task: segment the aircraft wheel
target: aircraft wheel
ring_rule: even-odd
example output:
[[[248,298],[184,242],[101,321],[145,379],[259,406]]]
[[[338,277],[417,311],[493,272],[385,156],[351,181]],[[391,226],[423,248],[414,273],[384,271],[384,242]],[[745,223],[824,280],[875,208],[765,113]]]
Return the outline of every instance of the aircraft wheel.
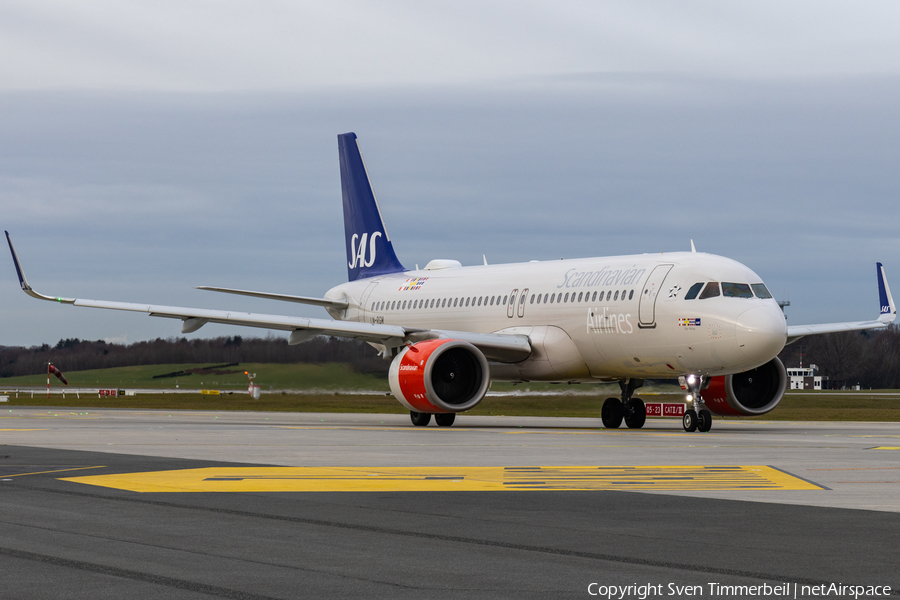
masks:
[[[452,426],[455,420],[456,413],[439,413],[434,415],[435,421],[438,426],[444,427],[448,427]]]
[[[426,426],[430,423],[431,417],[431,413],[422,413],[410,411],[411,422],[415,426],[422,427]]]
[[[686,432],[692,432],[696,431],[698,424],[698,416],[695,410],[691,409],[692,410],[686,410],[683,417],[683,427]]]
[[[644,426],[646,419],[646,406],[642,400],[638,398],[632,398],[625,408],[625,413],[624,420],[628,428],[638,429]]]
[[[699,412],[698,419],[697,430],[701,432],[707,432],[711,429],[712,423],[712,416],[710,411],[704,409]]]
[[[601,419],[605,428],[612,429],[620,427],[624,414],[624,408],[621,401],[617,398],[609,398],[605,400],[601,410]]]

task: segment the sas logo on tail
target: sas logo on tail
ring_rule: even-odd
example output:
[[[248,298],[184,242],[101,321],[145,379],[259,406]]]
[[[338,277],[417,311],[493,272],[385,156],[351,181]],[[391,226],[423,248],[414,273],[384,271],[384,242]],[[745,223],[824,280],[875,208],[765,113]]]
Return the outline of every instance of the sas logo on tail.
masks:
[[[351,269],[366,267],[370,267],[374,264],[376,257],[376,240],[383,233],[375,231],[369,240],[368,255],[368,261],[366,258],[366,243],[369,233],[363,233],[361,239],[359,235],[354,233],[351,239],[351,250],[352,262],[348,263],[348,267]],[[360,242],[357,248],[357,241]]]

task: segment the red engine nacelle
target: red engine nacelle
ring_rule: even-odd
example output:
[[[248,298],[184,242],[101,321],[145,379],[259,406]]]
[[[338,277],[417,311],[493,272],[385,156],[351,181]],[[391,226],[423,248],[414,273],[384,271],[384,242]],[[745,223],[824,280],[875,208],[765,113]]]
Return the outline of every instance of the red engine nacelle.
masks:
[[[787,388],[787,378],[785,369],[779,358],[775,357],[767,363],[755,369],[737,374],[713,377],[707,389],[703,391],[702,397],[708,409],[712,412],[720,415],[739,416],[751,416],[765,414],[774,409],[782,399]]]
[[[481,351],[471,344],[460,340],[438,339],[420,342],[404,348],[392,362],[389,373],[389,381],[393,395],[411,411],[422,413],[455,413],[470,409],[477,405],[486,394],[490,381],[488,363]]]

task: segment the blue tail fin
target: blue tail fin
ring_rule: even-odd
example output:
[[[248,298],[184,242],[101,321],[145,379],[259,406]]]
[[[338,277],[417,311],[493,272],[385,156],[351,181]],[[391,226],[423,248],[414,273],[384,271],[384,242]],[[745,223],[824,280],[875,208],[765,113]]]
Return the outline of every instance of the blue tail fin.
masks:
[[[884,322],[893,322],[896,317],[896,308],[888,284],[882,263],[876,263],[878,280],[880,305],[880,315],[878,320]]]
[[[350,281],[391,273],[402,272],[406,270],[396,257],[389,237],[386,231],[379,207],[370,183],[366,168],[359,149],[356,134],[352,132],[338,135],[340,164],[347,257],[348,261],[348,277]]]

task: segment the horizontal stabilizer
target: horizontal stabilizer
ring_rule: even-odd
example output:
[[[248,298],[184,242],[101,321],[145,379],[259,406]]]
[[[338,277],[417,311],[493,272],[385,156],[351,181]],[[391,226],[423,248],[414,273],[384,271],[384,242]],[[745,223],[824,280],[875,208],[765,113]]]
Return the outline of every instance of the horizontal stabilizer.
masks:
[[[332,300],[321,298],[307,297],[236,289],[205,286],[198,286],[196,289],[254,297],[312,305],[320,306],[340,310],[346,309],[349,305],[347,301]]]

